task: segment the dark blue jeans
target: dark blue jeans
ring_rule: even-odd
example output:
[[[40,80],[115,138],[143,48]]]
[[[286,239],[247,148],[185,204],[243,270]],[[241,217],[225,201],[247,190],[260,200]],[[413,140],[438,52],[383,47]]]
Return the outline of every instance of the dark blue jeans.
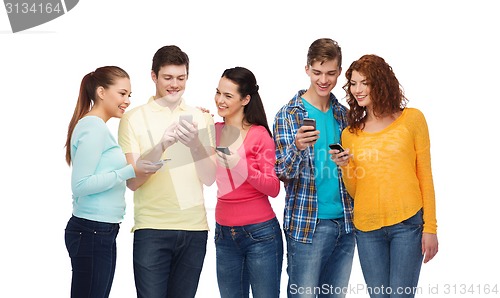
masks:
[[[72,271],[71,298],[81,297],[92,298],[108,297],[110,292],[114,276],[116,261],[116,238],[119,231],[119,224],[111,223],[98,222],[72,216],[68,222],[65,231],[65,241],[68,252],[71,259]]]
[[[217,279],[221,298],[236,298],[249,297],[249,288],[251,287],[253,297],[264,298],[278,298],[280,291],[280,285],[283,257],[283,244],[282,233],[278,221],[275,217],[274,219],[261,223],[242,226],[236,226],[232,227],[216,224],[215,233]]]
[[[401,223],[368,232],[356,231],[356,236],[360,263],[370,297],[377,298],[414,297],[417,290],[418,281],[423,258],[422,251],[422,230],[423,226],[422,209],[414,215]]]
[[[191,298],[195,297],[205,257],[208,231],[200,231],[164,230],[146,229],[139,229],[134,232],[133,262],[135,282],[138,298]]]

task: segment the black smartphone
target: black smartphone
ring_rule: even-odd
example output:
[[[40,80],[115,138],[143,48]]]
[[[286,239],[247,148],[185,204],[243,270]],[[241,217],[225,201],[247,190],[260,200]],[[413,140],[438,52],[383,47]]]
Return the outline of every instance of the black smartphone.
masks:
[[[218,146],[217,145],[216,150],[223,153],[227,155],[231,155],[231,153],[229,149],[227,148],[229,147],[224,147]]]
[[[334,143],[336,144],[331,144],[329,145],[330,149],[335,150],[335,149],[340,151],[339,152],[339,153],[344,151],[344,148],[338,143]]]
[[[307,131],[312,131],[316,130],[316,120],[312,118],[304,118],[303,122],[303,126],[313,126],[314,128],[313,130],[309,130]]]

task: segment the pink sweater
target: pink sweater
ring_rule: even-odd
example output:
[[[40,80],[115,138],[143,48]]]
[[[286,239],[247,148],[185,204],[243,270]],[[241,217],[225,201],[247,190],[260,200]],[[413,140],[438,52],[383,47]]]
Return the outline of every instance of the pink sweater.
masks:
[[[275,197],[279,194],[280,188],[280,182],[276,175],[274,168],[275,160],[275,145],[273,140],[265,128],[258,125],[253,125],[249,130],[241,146],[232,154],[238,154],[241,158],[234,168],[228,169],[223,165],[218,164],[217,169],[216,180],[218,188],[217,195],[217,203],[215,213],[216,220],[220,225],[229,226],[240,226],[259,223],[272,219],[276,216],[269,201],[268,196]],[[219,140],[224,123],[216,123],[216,143],[219,144]]]

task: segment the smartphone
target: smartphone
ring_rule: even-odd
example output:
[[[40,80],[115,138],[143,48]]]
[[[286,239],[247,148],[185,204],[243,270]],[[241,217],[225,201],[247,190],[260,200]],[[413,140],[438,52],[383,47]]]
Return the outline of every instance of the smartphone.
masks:
[[[309,130],[307,131],[312,131],[316,130],[316,120],[312,118],[304,118],[303,122],[303,126],[313,126],[314,128],[313,130]]]
[[[227,148],[229,147],[224,147],[218,146],[217,145],[216,150],[223,153],[227,155],[231,155],[231,153],[229,149]]]
[[[330,149],[335,150],[335,149],[340,151],[339,152],[339,153],[344,151],[344,148],[338,143],[334,143],[336,144],[331,144],[329,145]]]
[[[194,122],[193,121],[193,115],[189,114],[184,114],[179,116],[179,123],[184,127],[186,126],[184,125],[182,120],[184,120],[190,123]]]
[[[172,159],[168,158],[165,158],[167,159],[163,159],[156,162],[153,162],[153,165],[158,165],[163,164]]]

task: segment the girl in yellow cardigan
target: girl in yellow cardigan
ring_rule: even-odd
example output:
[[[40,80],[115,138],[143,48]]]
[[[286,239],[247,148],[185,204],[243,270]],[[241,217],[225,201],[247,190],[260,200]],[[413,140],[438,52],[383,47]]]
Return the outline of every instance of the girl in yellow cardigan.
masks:
[[[349,193],[354,199],[354,222],[360,262],[370,297],[414,297],[422,264],[432,259],[438,251],[437,231],[434,189],[431,169],[429,133],[424,115],[418,109],[406,108],[407,100],[393,71],[383,58],[373,55],[365,55],[353,62],[346,73],[347,82],[344,86],[350,108],[348,116],[350,126],[343,131],[341,138],[345,151],[331,150],[332,158],[342,169],[344,182]]]

